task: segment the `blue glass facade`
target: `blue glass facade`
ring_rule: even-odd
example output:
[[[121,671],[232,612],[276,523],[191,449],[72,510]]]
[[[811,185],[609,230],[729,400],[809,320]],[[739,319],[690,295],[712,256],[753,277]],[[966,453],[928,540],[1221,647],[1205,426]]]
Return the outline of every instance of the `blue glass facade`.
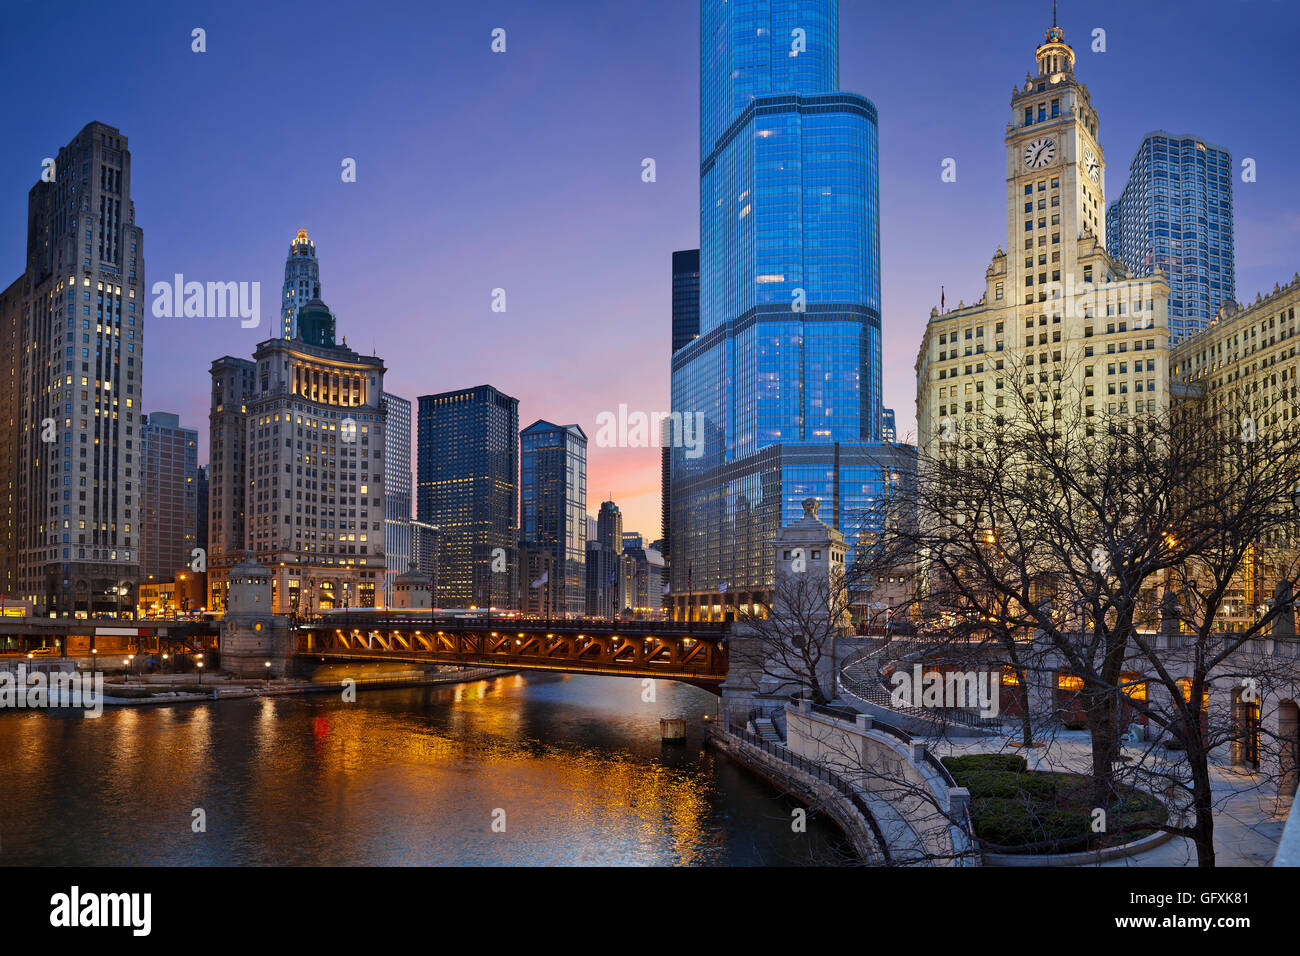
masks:
[[[1154,132],[1147,135],[1132,162],[1129,179],[1119,199],[1108,205],[1106,223],[1108,252],[1138,276],[1162,269],[1170,284],[1169,310],[1172,345],[1205,328],[1224,302],[1235,300],[1235,267],[1231,153],[1196,137]]]
[[[704,0],[701,19],[700,336],[673,353],[672,408],[687,416],[703,413],[703,454],[675,446],[670,455],[672,586],[674,593],[769,587],[772,571],[768,542],[780,521],[801,517],[803,489],[815,483],[824,495],[822,515],[847,513],[835,496],[880,478],[838,473],[858,445],[869,458],[881,432],[879,227],[876,111],[870,100],[838,90],[838,3],[834,0]]]
[[[552,608],[559,616],[581,616],[586,613],[587,489],[587,437],[578,425],[563,426],[539,420],[521,432],[520,514],[521,518],[520,541],[546,547],[555,558],[556,569]]]

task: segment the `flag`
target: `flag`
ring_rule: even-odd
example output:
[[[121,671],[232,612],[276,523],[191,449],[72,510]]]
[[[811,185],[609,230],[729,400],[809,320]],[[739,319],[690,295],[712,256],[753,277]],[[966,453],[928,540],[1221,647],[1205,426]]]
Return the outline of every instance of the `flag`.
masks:
[[[945,305],[945,293],[944,288],[941,284],[941,303],[940,312],[944,311]]]
[[[530,588],[537,588],[547,583],[549,576],[549,570],[545,570],[541,576],[530,584]]]

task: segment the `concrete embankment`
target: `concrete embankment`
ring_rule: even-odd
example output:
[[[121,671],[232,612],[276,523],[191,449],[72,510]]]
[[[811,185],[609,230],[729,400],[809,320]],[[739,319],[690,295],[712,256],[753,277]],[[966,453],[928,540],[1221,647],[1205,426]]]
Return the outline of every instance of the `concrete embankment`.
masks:
[[[705,724],[705,742],[766,779],[781,791],[829,817],[847,838],[859,860],[868,865],[884,865],[889,862],[887,850],[872,821],[853,801],[830,784],[726,730],[720,723]]]

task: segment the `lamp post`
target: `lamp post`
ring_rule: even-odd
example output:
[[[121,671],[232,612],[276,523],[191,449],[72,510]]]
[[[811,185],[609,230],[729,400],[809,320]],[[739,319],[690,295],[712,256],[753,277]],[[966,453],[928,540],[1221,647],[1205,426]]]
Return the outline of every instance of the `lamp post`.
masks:
[[[124,683],[129,683],[129,668],[130,662],[129,658],[123,660],[124,674]]]
[[[196,665],[198,673],[198,685],[201,689],[202,685],[202,673],[204,665],[203,661],[199,660]]]
[[[270,661],[266,661],[264,665],[266,669],[265,671],[266,677],[266,686],[269,690],[269,682],[271,677],[271,673],[270,669],[272,665]]]

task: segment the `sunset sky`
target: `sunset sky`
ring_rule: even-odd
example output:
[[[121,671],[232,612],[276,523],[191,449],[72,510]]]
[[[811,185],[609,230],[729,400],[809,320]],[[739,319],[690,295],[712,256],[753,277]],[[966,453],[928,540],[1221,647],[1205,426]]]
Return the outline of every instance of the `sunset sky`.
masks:
[[[12,115],[0,161],[0,285],[20,275],[26,252],[26,195],[42,164],[92,119],[116,126],[130,139],[136,221],[143,230],[146,286],[182,272],[188,281],[260,281],[262,325],[244,330],[237,319],[147,319],[143,410],[172,411],[201,432],[200,462],[206,462],[210,362],[226,354],[247,358],[277,327],[285,254],[297,228],[306,228],[318,247],[324,297],[350,346],[385,358],[387,390],[409,397],[487,382],[520,399],[521,427],[539,418],[582,425],[589,437],[589,513],[611,494],[625,514],[625,528],[659,537],[659,451],[595,447],[596,415],[624,404],[647,413],[669,407],[670,253],[698,245],[698,0],[358,4],[326,1],[279,10],[235,0],[209,6],[160,3],[32,5],[0,14],[0,77]],[[923,324],[945,285],[948,305],[979,297],[988,260],[1004,238],[1004,133],[1013,83],[1022,82],[1052,16],[1046,1],[904,3],[841,0],[841,86],[871,98],[879,109],[885,404],[897,409],[901,434],[914,431],[914,362]],[[1110,200],[1122,189],[1133,152],[1147,130],[1197,134],[1257,163],[1258,181],[1235,183],[1237,298],[1250,301],[1300,270],[1300,136],[1296,124],[1298,6],[1284,0],[1154,0],[1145,3],[1065,0],[1059,17],[1100,115]],[[207,53],[190,52],[194,27],[206,29]],[[495,27],[506,29],[507,53],[488,49]],[[490,311],[492,289],[506,289],[507,312]],[[941,162],[957,159],[957,182],[940,181]],[[343,159],[356,159],[357,182],[341,182]],[[657,182],[640,178],[645,157],[656,160]],[[1095,28],[1105,29],[1106,52],[1090,52]]]

